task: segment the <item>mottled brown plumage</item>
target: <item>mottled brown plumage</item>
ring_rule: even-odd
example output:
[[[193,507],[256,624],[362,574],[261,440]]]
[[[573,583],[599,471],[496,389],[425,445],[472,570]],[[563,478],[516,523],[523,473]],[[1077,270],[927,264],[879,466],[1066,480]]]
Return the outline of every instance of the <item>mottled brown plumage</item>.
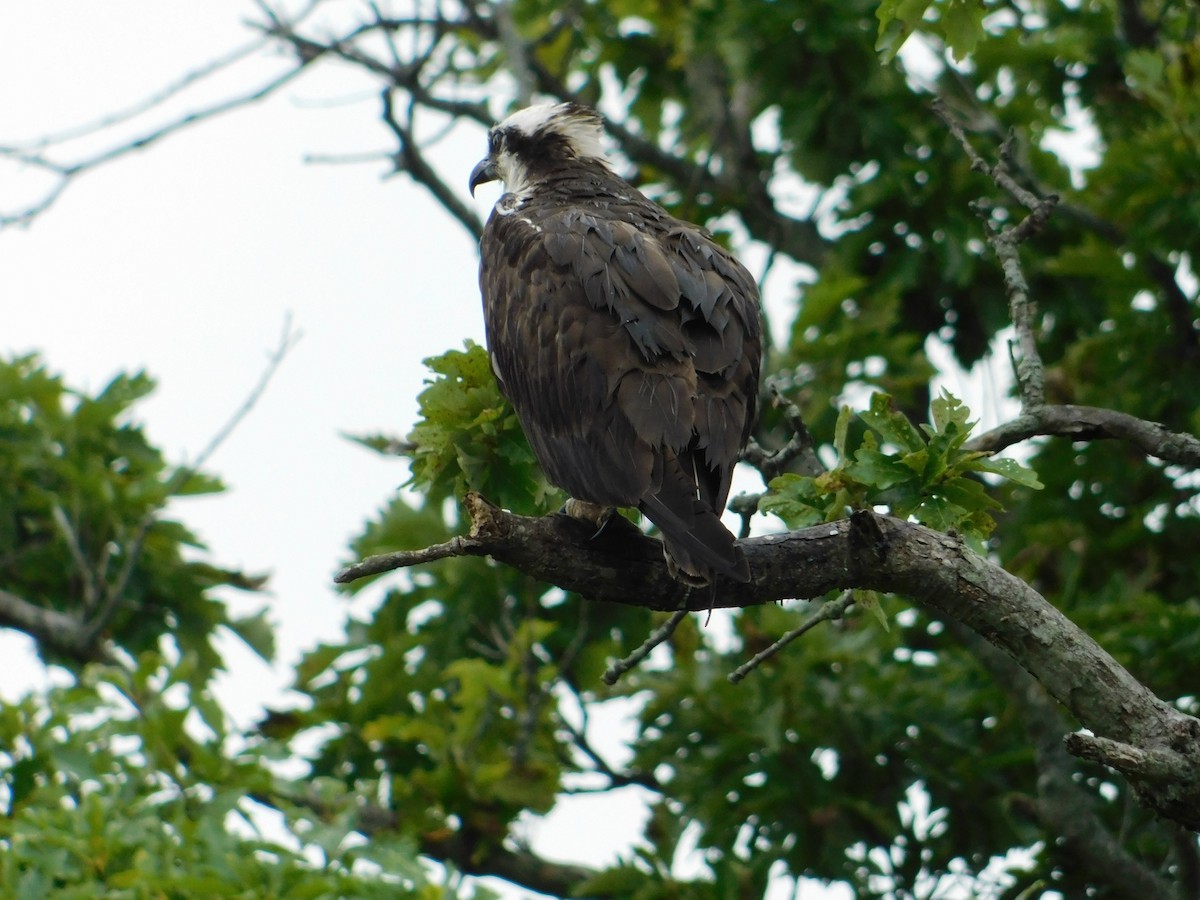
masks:
[[[665,552],[673,574],[690,584],[706,584],[718,573],[743,582],[750,578],[746,560],[719,518],[728,498],[732,470],[754,418],[761,349],[757,286],[744,267],[697,226],[676,219],[611,171],[602,154],[600,117],[575,103],[526,109],[494,127],[489,135],[489,154],[472,173],[471,186],[500,177],[508,187],[490,216],[481,241],[481,280],[487,336],[494,369],[548,478],[580,500],[606,507],[638,507],[663,532]]]

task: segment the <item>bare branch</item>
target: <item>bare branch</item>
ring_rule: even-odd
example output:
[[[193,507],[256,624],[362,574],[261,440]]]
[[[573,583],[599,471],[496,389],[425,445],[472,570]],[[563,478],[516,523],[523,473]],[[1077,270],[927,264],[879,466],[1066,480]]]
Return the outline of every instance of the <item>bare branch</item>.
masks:
[[[802,474],[814,477],[826,471],[815,453],[815,442],[804,421],[800,409],[783,395],[777,384],[770,383],[769,388],[774,406],[782,409],[785,420],[791,430],[791,435],[784,446],[773,452],[767,450],[752,440],[742,453],[741,459],[755,468],[762,474],[764,481],[768,482],[784,472],[795,460],[799,459],[799,468]]]
[[[395,116],[392,92],[389,88],[382,93],[382,119],[398,140],[399,146],[396,161],[397,168],[406,172],[418,183],[425,187],[467,230],[476,241],[482,236],[483,225],[475,211],[465,204],[445,183],[424,157],[412,135],[411,122],[403,125]]]
[[[192,475],[204,467],[208,461],[244,420],[264,394],[285,359],[303,336],[303,332],[293,327],[291,312],[285,315],[279,341],[267,357],[267,363],[257,382],[243,401],[226,422],[213,436],[197,456],[192,464],[177,470],[168,486],[170,494],[178,492]]]
[[[1160,424],[1144,420],[1110,409],[1070,405],[1053,405],[1027,411],[1016,418],[970,440],[966,445],[967,449],[996,453],[1008,446],[1038,435],[1056,435],[1078,440],[1114,439],[1126,441],[1152,457],[1191,468],[1200,468],[1200,440],[1189,434],[1170,431]]]
[[[279,342],[268,358],[267,364],[257,383],[242,403],[202,450],[192,465],[178,468],[167,483],[164,497],[170,498],[182,490],[190,478],[202,468],[251,411],[262,396],[287,355],[300,339],[302,333],[293,329],[291,315],[287,314]],[[85,636],[89,643],[97,640],[111,621],[125,595],[129,582],[140,559],[141,549],[161,507],[144,516],[133,536],[123,549],[123,565],[116,579],[106,587],[103,604],[88,620],[85,626]]]
[[[792,642],[800,637],[822,622],[840,619],[855,603],[853,591],[848,589],[836,600],[826,603],[816,612],[795,629],[790,630],[786,634],[733,671],[727,678],[732,683],[738,683],[763,662],[775,655]]]
[[[0,147],[0,156],[5,156],[51,173],[57,177],[57,181],[41,199],[11,213],[0,212],[0,229],[17,225],[27,225],[51,207],[74,179],[105,164],[150,146],[177,132],[232,111],[251,105],[266,98],[299,75],[304,67],[298,67],[260,85],[256,89],[204,107],[180,116],[167,123],[140,136],[87,157],[64,163],[57,162],[43,153],[32,154],[14,147]]]
[[[1045,374],[1035,336],[1036,308],[1020,265],[1019,246],[1042,228],[1059,200],[1056,194],[1041,198],[1019,184],[1010,174],[1015,136],[1011,132],[1001,144],[998,163],[994,166],[987,163],[972,146],[961,125],[948,111],[941,99],[934,99],[933,109],[960,144],[971,163],[972,169],[986,174],[1002,189],[1031,212],[1017,224],[998,228],[991,217],[989,205],[982,203],[971,204],[984,220],[988,240],[1001,264],[1019,351],[1014,360],[1014,367],[1023,409],[1029,411],[1042,407],[1045,401]]]
[[[613,686],[624,673],[635,667],[642,661],[659,645],[671,636],[690,610],[683,608],[675,611],[665,623],[653,631],[643,643],[628,656],[611,664],[603,674],[602,679],[607,685]]]

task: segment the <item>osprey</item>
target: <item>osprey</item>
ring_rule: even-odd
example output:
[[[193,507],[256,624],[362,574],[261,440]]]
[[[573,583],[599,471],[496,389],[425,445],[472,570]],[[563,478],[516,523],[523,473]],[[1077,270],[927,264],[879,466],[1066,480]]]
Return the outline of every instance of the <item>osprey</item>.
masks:
[[[516,113],[489,130],[487,156],[471,172],[470,189],[499,178],[506,186],[482,234],[480,279],[488,345],[496,374],[548,479],[572,495],[567,511],[604,523],[615,507],[637,507],[660,529],[670,573],[690,585],[707,585],[719,574],[744,583],[751,577],[745,558],[719,517],[727,501],[733,468],[754,419],[761,353],[758,289],[749,272],[701,228],[675,218],[612,171],[602,148],[603,124],[597,112],[573,102],[532,107]]]

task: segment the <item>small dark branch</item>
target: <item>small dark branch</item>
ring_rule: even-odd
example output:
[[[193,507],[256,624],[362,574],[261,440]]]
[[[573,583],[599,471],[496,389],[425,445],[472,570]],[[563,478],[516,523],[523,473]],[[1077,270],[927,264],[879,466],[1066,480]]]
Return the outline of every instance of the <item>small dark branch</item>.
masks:
[[[1064,436],[1076,440],[1116,439],[1126,441],[1152,457],[1191,468],[1200,468],[1200,440],[1190,434],[1171,432],[1161,425],[1109,409],[1069,405],[1053,405],[1026,412],[1011,421],[974,438],[966,445],[967,449],[989,452],[997,452],[1011,445],[1038,435]]]
[[[740,517],[741,523],[739,530],[738,539],[743,540],[750,536],[753,516],[757,513],[759,503],[764,495],[760,493],[741,493],[728,502],[728,508]]]
[[[382,119],[395,136],[399,144],[396,160],[397,168],[406,172],[418,183],[425,187],[446,210],[450,212],[477,241],[482,235],[483,225],[476,213],[460,199],[456,192],[451,190],[425,158],[413,136],[411,128],[411,118],[407,124],[402,124],[396,116],[393,104],[393,94],[390,88],[382,91]]]
[[[611,664],[602,675],[603,682],[610,686],[615,685],[621,676],[639,664],[659,645],[669,638],[690,611],[686,607],[675,611],[663,625],[653,631],[647,639],[628,656]]]
[[[608,785],[602,790],[631,786],[640,786],[652,791],[661,792],[663,788],[651,774],[639,772],[621,772],[614,769],[594,748],[583,730],[577,729],[560,714],[556,716],[558,723],[570,736],[572,745],[587,757],[595,767],[595,770],[601,774],[608,780]]]
[[[395,551],[390,553],[375,555],[340,570],[335,576],[334,583],[345,584],[363,578],[402,568],[410,567],[449,557],[487,555],[487,550],[483,545],[473,539],[461,536],[457,536],[446,542],[415,551]]]
[[[730,673],[728,680],[732,683],[738,683],[763,662],[775,655],[793,641],[797,639],[822,622],[840,619],[854,604],[853,591],[847,590],[836,600],[824,604],[821,609],[796,628],[789,631],[782,637]]]
[[[1021,267],[1019,253],[1019,246],[1042,228],[1058,202],[1058,196],[1054,194],[1041,198],[1023,186],[1011,175],[1015,135],[1010,133],[1001,144],[998,163],[992,166],[980,156],[968,139],[962,126],[940,99],[934,99],[932,108],[962,147],[974,170],[987,175],[1001,189],[1030,211],[1019,223],[1001,228],[996,226],[987,204],[971,204],[984,221],[988,241],[1000,262],[1010,306],[1010,314],[1017,336],[1018,353],[1014,366],[1023,409],[1031,412],[1045,403],[1045,375],[1035,336],[1036,308]]]
[[[756,468],[767,483],[787,470],[794,461],[799,460],[798,468],[801,474],[813,477],[822,474],[825,470],[816,454],[814,439],[803,419],[800,409],[786,398],[774,383],[769,388],[774,406],[782,409],[785,420],[791,430],[791,434],[786,444],[774,452],[769,451],[753,440],[747,445],[740,458]]]

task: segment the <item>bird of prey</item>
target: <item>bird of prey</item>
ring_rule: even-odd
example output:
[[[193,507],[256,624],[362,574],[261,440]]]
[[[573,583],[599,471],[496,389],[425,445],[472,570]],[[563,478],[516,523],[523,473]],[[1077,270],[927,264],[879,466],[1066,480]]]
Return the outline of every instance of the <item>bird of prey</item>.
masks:
[[[614,172],[604,154],[602,117],[575,102],[527,107],[490,129],[487,155],[471,172],[470,189],[499,178],[505,187],[482,234],[480,279],[487,337],[493,368],[548,479],[572,495],[566,511],[602,522],[617,507],[636,507],[660,528],[670,574],[689,585],[709,585],[717,574],[745,583],[751,577],[745,556],[719,518],[729,495],[732,472],[755,415],[761,353],[761,334],[757,284],[744,267],[701,228],[673,217]]]

